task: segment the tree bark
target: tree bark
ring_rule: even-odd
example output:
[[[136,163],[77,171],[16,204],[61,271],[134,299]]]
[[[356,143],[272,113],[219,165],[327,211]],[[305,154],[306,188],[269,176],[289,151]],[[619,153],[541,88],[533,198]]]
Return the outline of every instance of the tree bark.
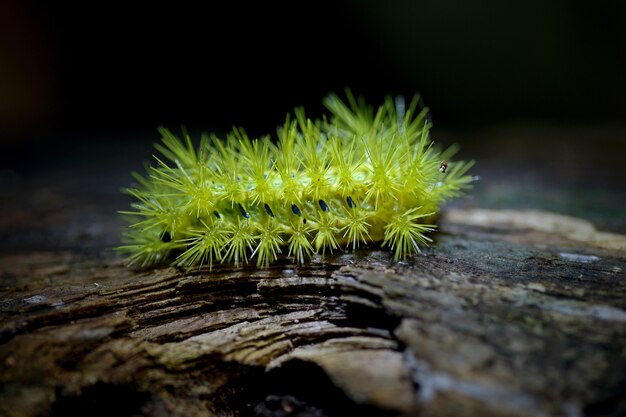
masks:
[[[144,415],[148,416],[411,415],[446,416],[542,416],[617,415],[624,411],[626,379],[626,302],[624,287],[626,236],[598,232],[588,221],[537,211],[458,209],[446,211],[434,245],[406,262],[395,262],[388,252],[370,249],[316,258],[298,267],[286,259],[266,269],[220,265],[212,269],[186,272],[167,267],[133,271],[110,252],[99,258],[76,251],[42,251],[2,257],[0,348],[0,414],[10,416]]]
[[[624,177],[610,169],[621,166],[626,149],[623,129],[578,128],[572,129],[517,129],[484,131],[465,139],[464,157],[479,160],[473,174],[483,176],[468,199],[444,210],[433,245],[405,262],[394,262],[389,252],[376,247],[315,258],[300,267],[287,258],[266,269],[218,264],[212,270],[182,271],[164,266],[141,270],[130,269],[109,248],[117,246],[120,225],[115,212],[128,206],[119,191],[150,149],[119,142],[55,142],[45,154],[58,156],[31,164],[37,172],[0,172],[0,416],[20,417],[129,416],[433,416],[626,416],[626,201]],[[26,144],[22,160],[32,159],[32,144]]]

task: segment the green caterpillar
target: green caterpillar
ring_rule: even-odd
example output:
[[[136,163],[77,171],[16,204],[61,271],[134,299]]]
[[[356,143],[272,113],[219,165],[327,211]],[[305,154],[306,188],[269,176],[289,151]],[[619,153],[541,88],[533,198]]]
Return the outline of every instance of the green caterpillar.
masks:
[[[418,96],[406,107],[402,99],[387,99],[377,112],[348,92],[346,103],[333,94],[323,100],[331,115],[315,121],[307,119],[302,109],[297,109],[278,131],[278,140],[274,143],[269,136],[251,140],[242,129],[235,129],[223,140],[213,135],[203,135],[196,149],[185,132],[182,142],[167,129],[161,128],[162,143],[154,146],[164,157],[155,157],[156,165],[147,167],[147,177],[134,173],[138,185],[125,190],[137,200],[131,205],[134,210],[121,212],[129,218],[130,224],[123,233],[123,246],[117,248],[127,255],[131,263],[140,263],[144,266],[168,260],[175,266],[190,267],[212,266],[215,261],[228,261],[238,265],[255,257],[258,266],[268,266],[284,252],[301,264],[314,253],[332,252],[344,246],[356,248],[361,244],[379,242],[393,251],[397,259],[405,258],[432,240],[426,234],[437,228],[433,223],[439,206],[471,186],[472,178],[465,174],[474,162],[447,162],[457,150],[453,147],[441,152],[430,141],[426,107],[418,111]]]

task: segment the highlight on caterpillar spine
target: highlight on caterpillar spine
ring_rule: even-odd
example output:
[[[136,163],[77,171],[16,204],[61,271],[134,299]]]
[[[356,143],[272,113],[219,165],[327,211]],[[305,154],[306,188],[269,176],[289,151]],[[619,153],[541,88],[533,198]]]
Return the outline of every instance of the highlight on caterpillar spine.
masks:
[[[472,178],[467,173],[474,161],[456,161],[452,159],[459,147],[440,150],[429,137],[428,108],[419,108],[417,95],[408,106],[402,98],[388,98],[376,111],[348,91],[346,102],[333,94],[322,101],[331,114],[319,120],[308,119],[301,107],[288,116],[275,141],[269,136],[251,140],[242,128],[236,128],[224,138],[206,134],[201,137],[197,148],[185,131],[181,140],[166,128],[159,128],[163,141],[155,146],[160,154],[144,175],[132,173],[137,183],[124,191],[135,198],[130,211],[121,211],[128,224],[122,234],[123,245],[116,249],[128,256],[130,263],[145,266],[166,261],[173,265],[187,268],[211,266],[216,262],[246,263],[254,260],[260,267],[267,266],[284,254],[301,264],[315,253],[323,254],[378,242],[393,252],[396,259],[405,259],[433,240],[427,235],[435,230],[436,215],[442,203],[460,195],[471,186]]]

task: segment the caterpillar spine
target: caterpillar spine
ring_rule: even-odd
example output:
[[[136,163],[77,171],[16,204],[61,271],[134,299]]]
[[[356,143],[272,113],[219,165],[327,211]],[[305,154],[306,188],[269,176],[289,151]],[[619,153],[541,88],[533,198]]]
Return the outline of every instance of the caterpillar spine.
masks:
[[[355,249],[364,243],[379,242],[392,250],[397,259],[406,258],[431,241],[427,234],[435,229],[434,218],[442,203],[458,195],[471,186],[471,177],[466,174],[474,162],[454,161],[445,173],[440,169],[441,161],[450,161],[457,148],[440,151],[429,138],[430,124],[427,120],[427,108],[418,111],[418,96],[406,108],[403,100],[388,98],[376,112],[348,92],[348,104],[333,94],[323,101],[331,115],[312,122],[301,109],[297,109],[279,130],[276,144],[267,136],[251,140],[242,128],[236,128],[223,140],[213,135],[203,135],[197,149],[185,131],[182,140],[164,128],[160,128],[162,143],[154,145],[163,157],[154,156],[155,165],[147,167],[147,175],[133,174],[138,184],[125,191],[135,198],[130,210],[121,212],[130,220],[123,234],[124,245],[118,248],[130,261],[144,266],[168,260],[175,266],[190,267],[212,266],[214,262],[245,263],[255,257],[258,266],[269,266],[283,252],[301,264],[315,253],[333,252],[344,246]]]

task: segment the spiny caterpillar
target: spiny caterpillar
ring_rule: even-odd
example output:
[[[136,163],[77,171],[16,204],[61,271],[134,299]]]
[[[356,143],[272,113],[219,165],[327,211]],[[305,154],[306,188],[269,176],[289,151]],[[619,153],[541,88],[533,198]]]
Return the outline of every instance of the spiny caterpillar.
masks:
[[[165,128],[159,128],[163,143],[154,145],[165,159],[154,156],[156,165],[147,167],[147,177],[133,173],[138,185],[125,190],[137,200],[131,205],[134,210],[121,212],[131,218],[131,224],[123,235],[124,245],[117,249],[129,256],[131,263],[140,263],[144,266],[171,259],[173,265],[189,268],[206,265],[212,267],[214,261],[241,263],[255,257],[258,266],[269,266],[284,250],[300,264],[313,254],[378,242],[394,251],[396,259],[405,258],[432,240],[425,234],[437,228],[433,223],[440,204],[456,196],[471,185],[471,177],[465,174],[474,162],[448,162],[457,149],[438,150],[429,138],[428,108],[418,109],[419,96],[406,108],[403,98],[387,99],[377,112],[348,92],[347,104],[335,95],[328,96],[323,102],[332,115],[313,121],[306,118],[303,109],[297,109],[278,130],[278,140],[274,143],[269,136],[251,140],[242,129],[236,128],[223,140],[214,135],[203,135],[197,150],[186,132],[182,141]]]

